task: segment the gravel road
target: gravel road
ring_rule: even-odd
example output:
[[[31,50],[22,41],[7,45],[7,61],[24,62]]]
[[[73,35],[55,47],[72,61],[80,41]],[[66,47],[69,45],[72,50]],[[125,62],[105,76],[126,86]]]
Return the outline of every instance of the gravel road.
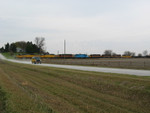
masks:
[[[150,76],[150,71],[148,70],[140,70],[130,69],[126,69],[110,68],[104,68],[96,67],[82,66],[78,66],[66,65],[46,64],[39,64],[37,65],[44,66],[53,67],[62,68],[71,69],[80,70],[87,71],[102,72],[111,73],[126,74],[130,75],[145,76]],[[27,64],[34,65],[36,64],[31,64],[31,62],[29,61],[22,61],[18,60],[6,59],[1,53],[0,55],[0,59],[1,59],[13,62]]]

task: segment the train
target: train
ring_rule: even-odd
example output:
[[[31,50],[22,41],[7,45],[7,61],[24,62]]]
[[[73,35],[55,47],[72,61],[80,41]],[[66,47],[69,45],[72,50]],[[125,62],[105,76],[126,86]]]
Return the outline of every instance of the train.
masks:
[[[23,59],[21,58],[31,59],[33,57],[40,57],[42,59],[46,58],[44,59],[49,59],[56,58],[54,59],[60,58],[70,59],[68,58],[77,59],[93,58],[131,58],[134,56],[128,56],[117,54],[119,55],[107,55],[93,54],[88,55],[86,54],[57,54],[59,55],[51,54],[40,55],[28,54],[20,54],[16,55],[16,58]]]

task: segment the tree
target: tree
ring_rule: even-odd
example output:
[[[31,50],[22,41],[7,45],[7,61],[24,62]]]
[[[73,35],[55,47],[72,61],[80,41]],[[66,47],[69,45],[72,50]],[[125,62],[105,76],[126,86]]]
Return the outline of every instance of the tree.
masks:
[[[4,52],[5,50],[3,46],[1,49],[0,47],[0,52]]]
[[[26,50],[25,48],[27,54],[28,53],[39,53],[39,48],[36,46],[38,45],[36,45],[31,42],[27,42],[26,45]]]
[[[148,55],[148,51],[146,50],[143,51],[143,56],[147,56]]]
[[[34,53],[33,47],[32,44],[33,46],[32,42],[27,42],[26,45],[26,53]]]
[[[21,49],[22,49],[23,52],[25,52],[26,48],[26,44],[28,44],[24,41],[18,41],[20,42],[15,42],[16,46]]]
[[[109,56],[111,56],[113,54],[112,50],[105,50],[104,53],[104,55]]]
[[[36,37],[35,39],[35,43],[39,49],[39,53],[45,52],[44,51],[45,39],[44,37]]]
[[[135,52],[131,52],[131,56],[135,56],[136,53]]]
[[[135,56],[135,52],[125,51],[123,55],[126,56]]]
[[[118,55],[116,53],[112,52],[112,55],[114,56]]]
[[[139,52],[138,57],[142,57],[142,54],[140,53]]]
[[[8,42],[6,45],[5,43],[5,50],[3,51],[8,52],[9,52],[9,48],[10,46]]]
[[[17,48],[15,43],[14,43],[10,44],[10,46],[9,51],[12,52],[16,52],[16,48]]]
[[[40,52],[39,49],[36,44],[33,44],[32,46],[34,53],[39,53]]]

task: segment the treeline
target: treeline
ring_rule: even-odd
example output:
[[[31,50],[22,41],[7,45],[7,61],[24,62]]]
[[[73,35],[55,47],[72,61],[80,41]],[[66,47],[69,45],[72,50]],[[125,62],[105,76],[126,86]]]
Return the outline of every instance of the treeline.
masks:
[[[43,37],[36,37],[34,41],[35,41],[35,45],[32,41],[30,42],[31,41],[24,42],[26,41],[21,41],[15,42],[8,44],[10,43],[5,44],[3,48],[2,46],[0,49],[0,52],[10,52],[17,53],[15,52],[20,53],[27,53],[29,54],[34,53],[38,53],[40,54],[45,53],[44,48],[45,42],[45,38]]]
[[[145,56],[150,56],[150,52],[149,54],[147,50],[145,50],[141,53],[139,53],[136,55],[136,53],[131,51],[126,51],[121,55],[124,56],[130,56],[135,57],[133,56],[143,57],[141,56],[147,57]],[[120,55],[122,54],[118,54],[114,52],[111,50],[105,50],[103,55],[108,56],[115,56]]]
[[[29,42],[22,41],[18,41],[20,42],[9,43],[11,44],[8,43],[3,46],[5,47],[1,47],[0,50],[2,52],[10,52],[17,53],[15,52],[22,53],[40,53],[40,49],[36,44],[32,44],[34,43],[27,41]]]

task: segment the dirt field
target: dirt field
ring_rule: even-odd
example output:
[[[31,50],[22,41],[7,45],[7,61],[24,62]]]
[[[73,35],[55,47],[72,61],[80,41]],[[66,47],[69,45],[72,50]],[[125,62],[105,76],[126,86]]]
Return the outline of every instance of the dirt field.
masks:
[[[73,70],[56,68],[42,67],[34,65],[29,65],[13,63],[12,62],[0,61],[0,106],[0,113],[61,113],[148,113],[150,110],[150,77],[142,77],[125,75],[93,72],[89,72]]]
[[[150,58],[133,58],[129,59],[113,58],[109,59],[111,58],[100,58],[98,59],[43,59],[42,61],[45,63],[60,64],[78,65],[96,66],[103,67],[114,67],[121,68],[142,69],[146,69],[150,70]]]

